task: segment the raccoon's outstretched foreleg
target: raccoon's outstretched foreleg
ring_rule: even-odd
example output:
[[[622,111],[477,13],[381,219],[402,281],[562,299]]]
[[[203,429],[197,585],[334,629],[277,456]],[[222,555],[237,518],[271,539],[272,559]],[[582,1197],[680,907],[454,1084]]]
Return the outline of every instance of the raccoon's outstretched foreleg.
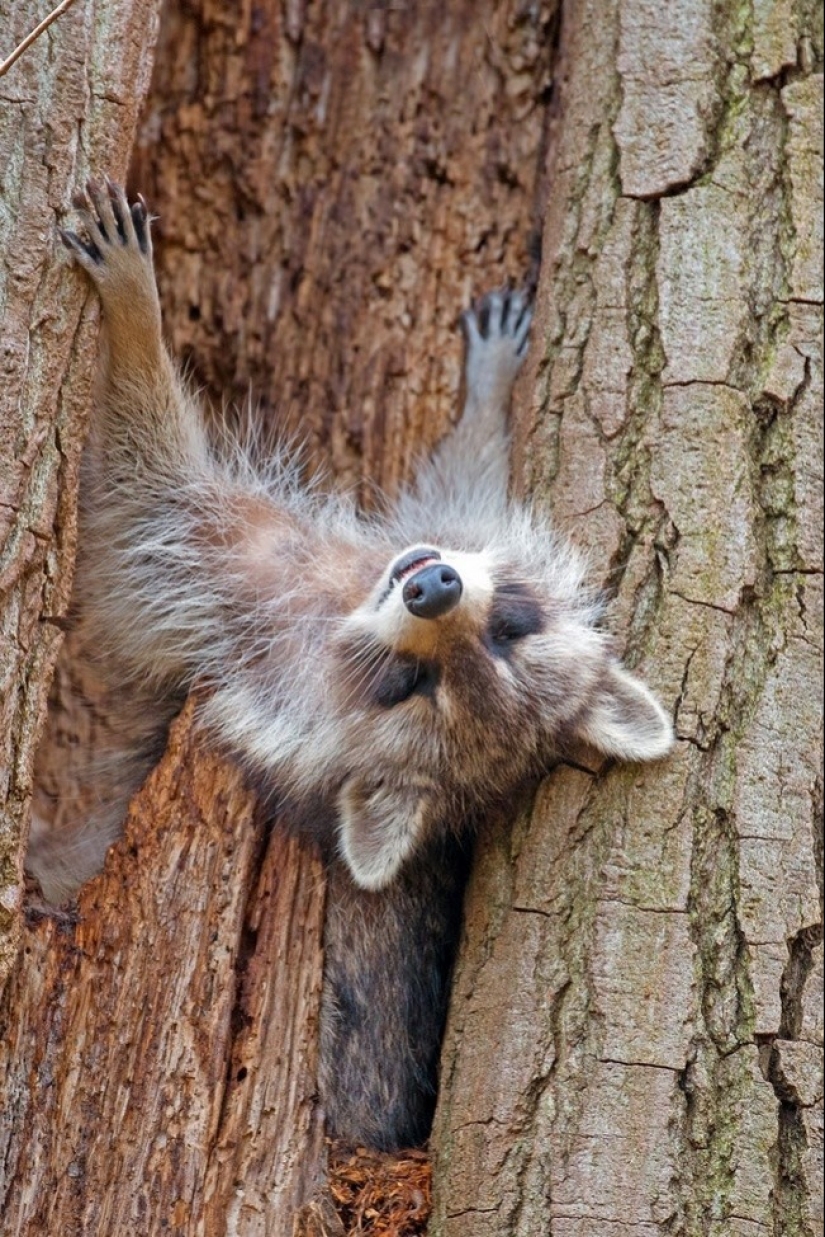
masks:
[[[467,515],[467,503],[491,515],[506,507],[509,475],[509,441],[507,415],[512,389],[526,352],[533,310],[526,295],[518,290],[499,290],[489,293],[461,316],[465,339],[464,404],[457,428],[441,442],[429,463],[419,472],[414,489],[398,505],[402,518],[420,510],[423,518],[435,511],[459,519]]]
[[[104,355],[90,439],[84,461],[81,550],[77,597],[90,644],[97,646],[124,677],[184,688],[197,678],[215,679],[221,667],[237,664],[255,618],[258,599],[269,590],[277,591],[278,580],[261,580],[262,545],[274,549],[290,529],[290,517],[246,469],[237,474],[211,450],[201,410],[187,390],[162,341],[160,308],[153,267],[149,216],[142,198],[130,206],[121,187],[92,180],[73,201],[83,221],[79,232],[61,231],[62,240],[93,282],[102,302]]]
[[[102,440],[107,466],[133,465],[136,456],[166,479],[176,468],[189,478],[194,463],[202,461],[208,451],[199,409],[192,405],[162,342],[161,313],[153,267],[150,221],[142,198],[130,206],[120,186],[89,180],[85,192],[77,193],[72,202],[81,214],[82,233],[60,231],[63,242],[94,283],[103,307],[105,349],[104,380],[93,430],[93,443]]]

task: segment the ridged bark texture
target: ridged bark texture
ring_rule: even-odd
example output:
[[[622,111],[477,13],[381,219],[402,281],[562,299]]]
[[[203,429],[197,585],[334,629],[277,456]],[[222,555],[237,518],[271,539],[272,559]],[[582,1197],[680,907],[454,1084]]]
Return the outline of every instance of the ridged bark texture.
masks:
[[[518,415],[517,482],[553,508],[556,520],[583,547],[613,600],[607,612],[620,649],[675,712],[677,752],[659,767],[618,769],[598,778],[564,769],[544,783],[531,814],[481,848],[467,907],[467,940],[455,986],[435,1137],[436,1212],[430,1231],[438,1237],[734,1237],[814,1237],[822,1232],[822,330],[822,9],[806,2],[718,6],[698,0],[575,0],[564,8],[536,336]]]

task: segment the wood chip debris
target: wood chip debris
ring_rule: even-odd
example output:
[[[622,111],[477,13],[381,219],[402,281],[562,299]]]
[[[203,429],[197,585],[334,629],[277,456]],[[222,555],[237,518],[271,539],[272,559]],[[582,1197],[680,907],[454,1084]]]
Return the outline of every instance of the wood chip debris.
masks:
[[[329,1168],[329,1190],[347,1237],[424,1237],[431,1210],[431,1164],[427,1152],[412,1150],[397,1155],[373,1152],[361,1148],[354,1150],[332,1146],[330,1155]]]

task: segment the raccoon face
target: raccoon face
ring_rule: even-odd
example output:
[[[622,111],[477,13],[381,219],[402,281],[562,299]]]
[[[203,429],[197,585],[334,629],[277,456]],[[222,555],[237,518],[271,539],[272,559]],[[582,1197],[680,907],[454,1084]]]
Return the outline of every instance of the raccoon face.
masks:
[[[416,845],[433,830],[457,828],[471,814],[509,794],[548,767],[569,745],[584,741],[604,753],[630,760],[649,760],[665,754],[672,741],[670,722],[649,691],[611,659],[605,636],[593,628],[594,611],[582,599],[577,570],[542,572],[534,558],[522,561],[511,551],[460,552],[429,545],[410,547],[390,563],[370,597],[344,622],[339,651],[344,742],[351,764],[337,800],[341,850],[358,884],[375,889],[389,882]]]

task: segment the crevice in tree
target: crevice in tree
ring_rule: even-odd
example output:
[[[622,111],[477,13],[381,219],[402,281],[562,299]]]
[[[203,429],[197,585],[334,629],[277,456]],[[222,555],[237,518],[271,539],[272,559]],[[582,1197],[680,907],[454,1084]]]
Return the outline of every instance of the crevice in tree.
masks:
[[[789,958],[782,977],[780,992],[782,1011],[782,1017],[779,1030],[779,1037],[786,1039],[798,1039],[802,1025],[802,1002],[805,986],[813,965],[813,950],[823,939],[823,927],[821,923],[801,929],[788,943]]]

